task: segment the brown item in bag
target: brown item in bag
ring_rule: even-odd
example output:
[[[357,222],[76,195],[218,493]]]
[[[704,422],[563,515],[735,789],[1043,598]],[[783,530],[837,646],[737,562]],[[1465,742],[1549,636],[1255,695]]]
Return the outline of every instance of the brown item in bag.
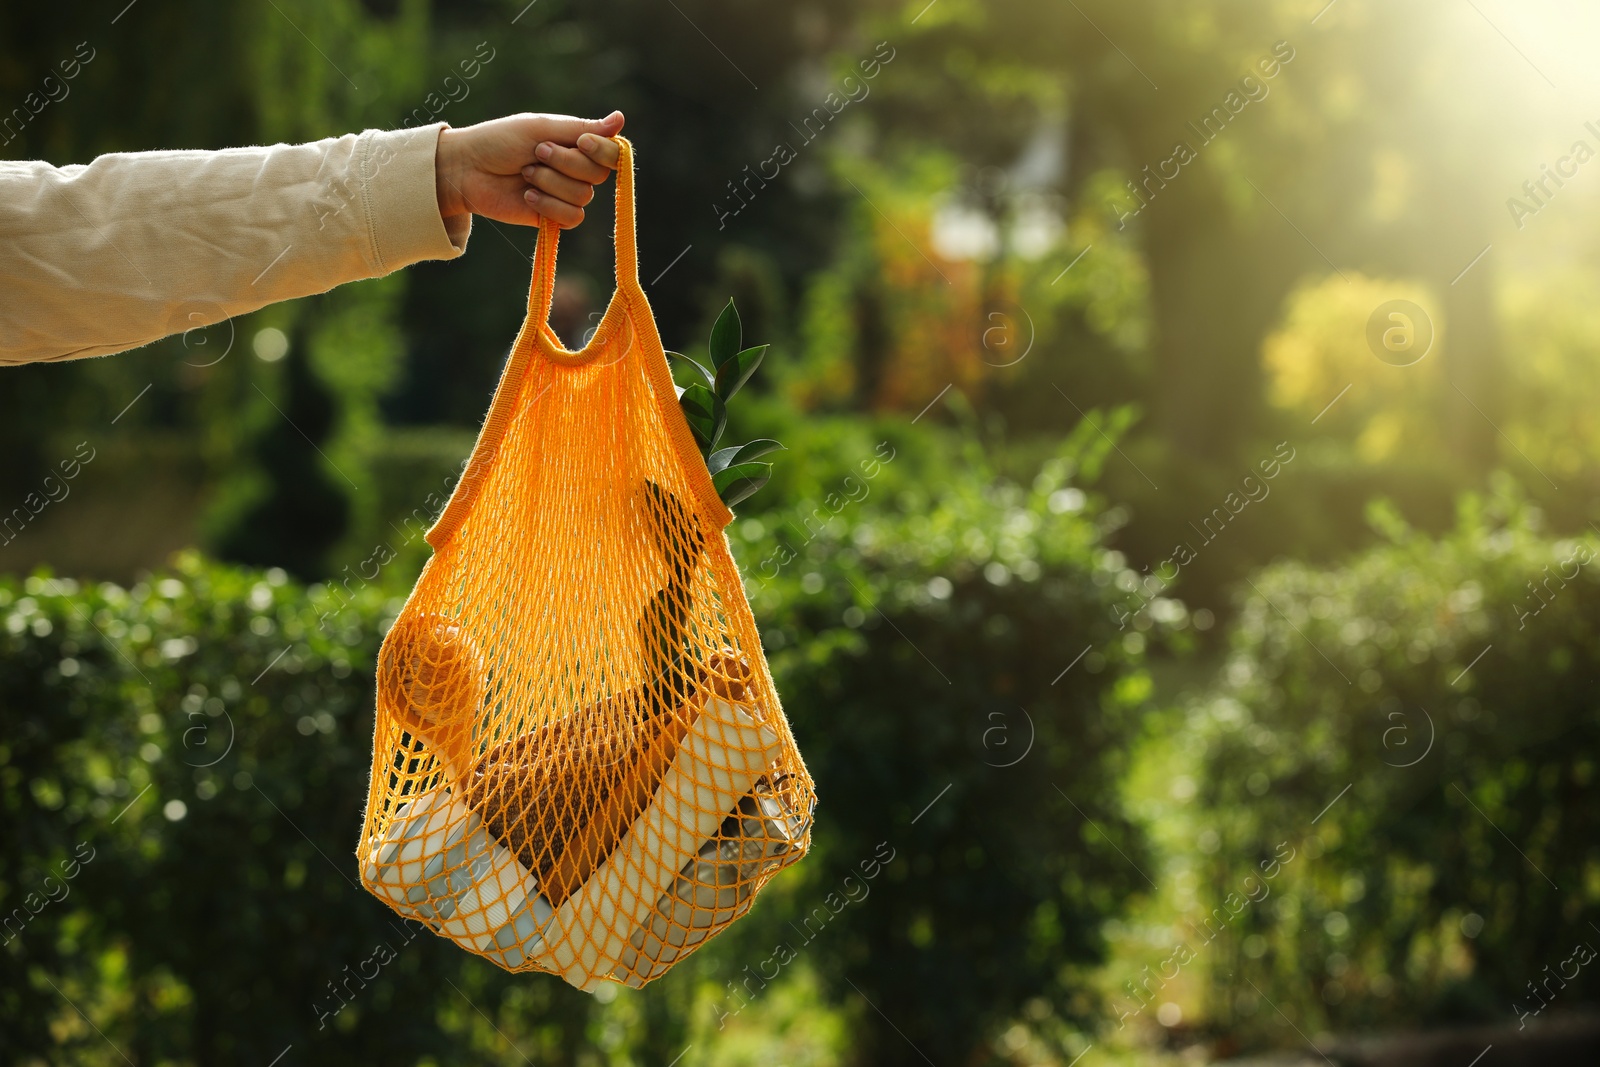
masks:
[[[617,841],[649,802],[691,723],[692,709],[675,710],[648,716],[629,730],[604,729],[630,716],[627,697],[606,701],[493,747],[475,767],[464,796],[469,806],[483,814],[487,826],[533,873],[549,903],[558,907],[614,849]]]
[[[743,702],[750,670],[728,651],[712,655],[707,670],[700,671],[695,694],[681,708],[640,710],[639,691],[600,704],[495,747],[477,764],[465,797],[469,806],[483,814],[487,826],[534,874],[546,898],[557,907],[603,863],[654,796],[683,739],[697,717],[706,689],[733,703]],[[629,720],[631,729],[619,732],[594,729],[599,723],[614,724],[619,717]],[[616,736],[605,752],[594,751],[594,737]]]

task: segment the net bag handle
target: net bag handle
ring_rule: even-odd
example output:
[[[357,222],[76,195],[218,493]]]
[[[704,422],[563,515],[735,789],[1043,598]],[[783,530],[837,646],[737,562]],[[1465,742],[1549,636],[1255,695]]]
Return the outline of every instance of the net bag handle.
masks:
[[[612,139],[619,145],[619,158],[616,170],[614,253],[617,297],[613,299],[589,343],[577,352],[566,350],[548,323],[553,293],[560,228],[547,217],[541,217],[528,304],[528,323],[534,327],[530,338],[542,354],[553,362],[567,366],[578,366],[591,361],[618,331],[627,327],[627,305],[644,298],[638,278],[633,157],[631,142],[619,136]]]
[[[566,350],[548,323],[555,275],[559,227],[547,217],[541,217],[533,264],[527,314],[493,398],[488,415],[461,478],[445,509],[424,537],[436,553],[444,547],[467,516],[493,464],[505,434],[517,412],[524,380],[536,353],[561,367],[577,368],[589,363],[615,338],[631,330],[630,346],[641,350],[643,370],[704,519],[722,530],[734,517],[717,492],[681,409],[654,320],[638,278],[633,152],[630,140],[616,135],[619,157],[616,172],[614,243],[617,289],[589,343],[576,352]]]

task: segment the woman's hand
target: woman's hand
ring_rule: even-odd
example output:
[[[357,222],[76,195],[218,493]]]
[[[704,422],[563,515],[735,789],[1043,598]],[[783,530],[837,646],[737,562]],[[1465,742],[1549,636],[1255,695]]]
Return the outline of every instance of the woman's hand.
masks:
[[[546,216],[563,229],[576,226],[584,217],[583,209],[593,197],[593,187],[605,181],[617,164],[620,148],[611,138],[622,130],[625,119],[619,111],[601,120],[587,120],[561,115],[523,114],[492,120],[460,129],[445,128],[440,132],[435,163],[438,204],[444,221],[474,213],[506,224],[537,225]]]

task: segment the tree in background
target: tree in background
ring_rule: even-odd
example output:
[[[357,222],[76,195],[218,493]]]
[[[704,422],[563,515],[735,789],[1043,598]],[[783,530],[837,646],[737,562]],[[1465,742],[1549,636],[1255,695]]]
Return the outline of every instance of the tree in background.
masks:
[[[312,373],[302,337],[291,343],[283,367],[283,392],[277,401],[267,399],[266,428],[251,447],[264,491],[242,505],[215,539],[218,551],[226,558],[257,566],[280,565],[304,582],[328,576],[325,554],[343,535],[349,523],[349,504],[345,488],[334,480],[320,446],[330,438],[335,411],[332,397]]]

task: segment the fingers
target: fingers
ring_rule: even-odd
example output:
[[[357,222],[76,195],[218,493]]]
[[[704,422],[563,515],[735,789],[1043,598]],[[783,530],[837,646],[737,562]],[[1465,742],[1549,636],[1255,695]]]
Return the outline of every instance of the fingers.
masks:
[[[524,114],[494,120],[445,134],[455,136],[473,135],[468,172],[456,182],[473,194],[465,210],[511,224],[534,225],[545,217],[564,229],[579,225],[585,216],[584,208],[594,197],[594,186],[606,180],[620,161],[620,147],[613,139],[621,130],[625,120],[619,111],[600,119],[583,119],[569,116]]]
[[[536,189],[578,207],[586,206],[593,199],[594,191],[592,183],[567,176],[547,166],[537,166],[524,169],[524,178]]]
[[[578,149],[562,147],[545,141],[536,148],[535,157],[542,164],[574,180],[592,185],[602,183],[611,173],[610,168]],[[537,163],[523,168],[523,176],[531,182],[535,172],[542,169]],[[611,146],[615,157],[617,145],[608,139],[602,143]]]
[[[582,208],[536,189],[528,189],[524,194],[524,199],[531,209],[539,215],[550,219],[563,229],[569,229],[581,223],[585,215]]]
[[[549,218],[563,228],[571,228],[579,224],[584,216],[583,208],[594,198],[593,186],[607,179],[619,161],[620,148],[610,135],[586,131],[577,136],[575,149],[545,140],[536,147],[535,156],[541,162],[522,168],[521,176],[531,187],[523,199],[536,214]],[[621,114],[615,113],[607,119],[586,124],[608,129],[621,129]]]

